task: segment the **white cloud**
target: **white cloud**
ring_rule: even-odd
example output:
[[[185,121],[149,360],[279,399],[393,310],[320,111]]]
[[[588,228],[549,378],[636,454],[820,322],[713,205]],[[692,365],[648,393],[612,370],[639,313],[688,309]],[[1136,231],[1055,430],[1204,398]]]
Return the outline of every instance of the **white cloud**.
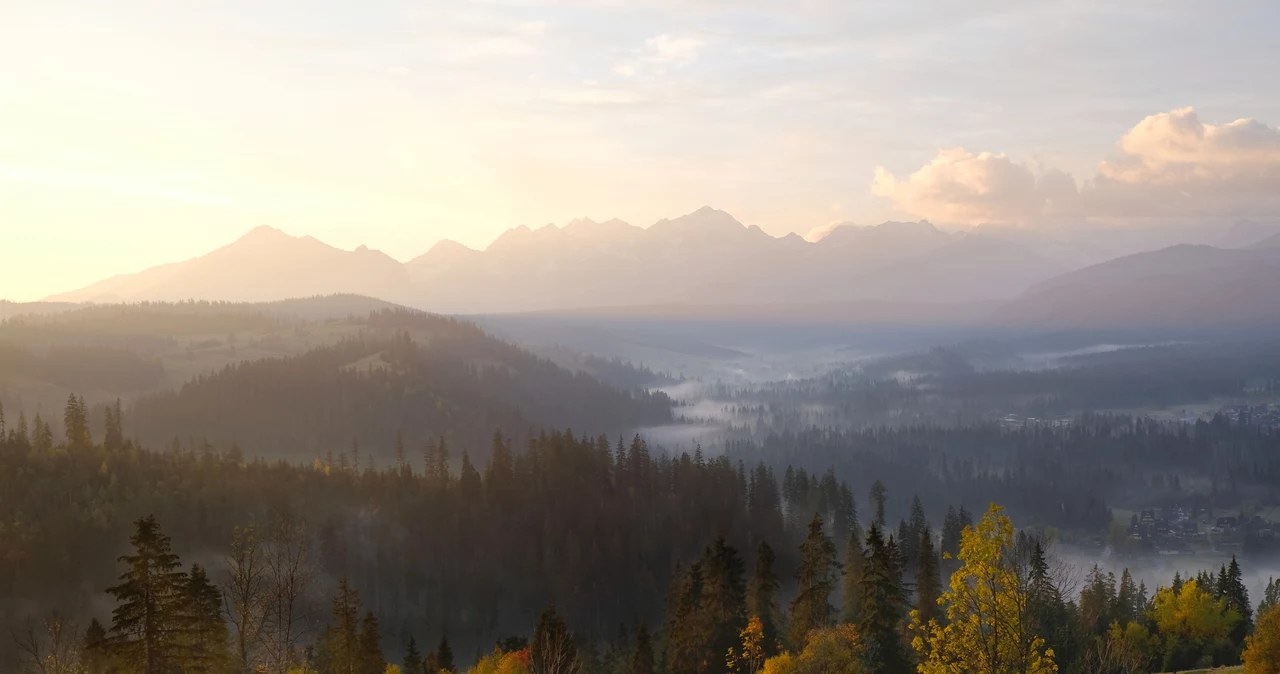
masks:
[[[1118,143],[1118,153],[1098,164],[1096,175],[1078,189],[1072,177],[1058,170],[1039,172],[1002,154],[972,153],[962,148],[941,151],[932,161],[901,180],[882,167],[877,167],[872,184],[872,194],[890,199],[899,210],[925,218],[959,224],[1004,223],[1029,223],[1045,216],[1072,215],[1105,218],[1145,218],[1179,216],[1226,217],[1280,215],[1280,130],[1250,118],[1222,124],[1203,123],[1191,107],[1146,117],[1127,132]]]
[[[1091,211],[1101,215],[1131,216],[1182,215],[1227,216],[1280,214],[1280,130],[1249,118],[1222,124],[1203,123],[1192,108],[1185,108],[1149,116],[1133,127],[1119,142],[1120,153],[1099,163],[1097,176],[1084,187]]]
[[[536,20],[521,23],[516,28],[516,32],[520,34],[532,37],[540,37],[544,35],[548,24],[543,20]]]
[[[609,88],[602,88],[593,86],[583,89],[560,92],[553,94],[548,97],[552,102],[572,106],[606,106],[629,105],[646,102],[648,98],[641,94],[627,89]]]
[[[898,209],[926,219],[959,224],[1007,223],[1028,223],[1045,214],[1049,207],[1063,208],[1075,192],[1074,182],[1065,174],[1053,170],[1039,177],[1029,166],[1014,161],[1005,155],[986,152],[974,154],[961,148],[940,151],[933,160],[905,178],[899,179],[883,167],[877,167],[872,184],[872,194],[890,199]]]
[[[690,65],[698,59],[706,43],[699,39],[687,36],[674,36],[667,33],[646,39],[643,49],[638,49],[633,56],[616,64],[613,70],[615,74],[626,77],[635,77],[641,75],[659,76],[672,69],[678,70]]]
[[[448,51],[447,55],[450,60],[457,62],[469,62],[537,56],[540,52],[539,47],[528,40],[512,36],[493,36],[487,38],[472,40],[460,45]]]

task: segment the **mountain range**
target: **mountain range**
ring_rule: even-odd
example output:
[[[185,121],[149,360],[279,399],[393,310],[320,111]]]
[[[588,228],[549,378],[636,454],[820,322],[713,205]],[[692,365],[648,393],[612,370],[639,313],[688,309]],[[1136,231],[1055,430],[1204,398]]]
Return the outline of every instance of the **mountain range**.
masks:
[[[723,307],[847,306],[940,305],[995,306],[994,320],[1018,324],[1133,323],[1147,326],[1188,319],[1180,312],[1199,301],[1214,304],[1213,310],[1195,316],[1250,323],[1256,304],[1234,306],[1221,295],[1270,283],[1272,250],[1280,254],[1280,226],[1244,220],[1220,229],[1081,230],[1065,235],[1029,228],[987,226],[964,232],[947,232],[926,221],[834,226],[811,240],[792,234],[777,238],[718,209],[707,207],[642,228],[617,220],[577,219],[563,226],[515,227],[480,251],[446,240],[405,264],[364,245],[350,252],[262,225],[232,243],[200,257],[122,275],[47,299],[58,302],[106,302],[196,299],[245,302],[352,292],[431,311],[468,314],[600,310],[634,307],[718,306]],[[1139,248],[1142,241],[1195,242],[1154,251]]]
[[[883,301],[967,301],[1001,298],[1067,270],[1064,266],[1013,240],[993,236],[945,232],[926,222],[837,227],[819,241],[809,242],[794,234],[775,238],[757,227],[743,225],[727,213],[708,207],[643,228],[618,221],[575,220],[564,226],[518,227],[507,231],[481,252],[447,240],[404,264],[380,252],[363,247],[347,252],[309,237],[295,237],[262,225],[234,242],[200,257],[118,276],[48,299],[66,302],[101,302],[197,299],[243,302],[351,292],[426,309],[455,313],[511,312],[633,305],[784,302]]]

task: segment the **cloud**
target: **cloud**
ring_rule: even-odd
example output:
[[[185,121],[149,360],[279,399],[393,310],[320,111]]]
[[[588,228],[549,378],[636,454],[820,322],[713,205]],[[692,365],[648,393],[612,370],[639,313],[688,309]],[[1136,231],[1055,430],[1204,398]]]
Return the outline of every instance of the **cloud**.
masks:
[[[540,49],[530,41],[512,36],[495,36],[486,38],[470,41],[451,50],[447,54],[450,60],[457,62],[471,62],[536,56],[540,53]]]
[[[1204,124],[1192,108],[1185,108],[1146,117],[1126,133],[1118,145],[1120,153],[1099,163],[1096,176],[1083,190],[1092,214],[1127,216],[1191,215],[1212,216],[1280,215],[1280,130],[1249,118],[1222,124]]]
[[[1075,185],[1070,176],[1054,170],[1039,176],[1028,166],[1014,161],[1005,155],[986,152],[974,154],[960,148],[940,151],[934,159],[904,179],[899,179],[882,166],[876,168],[871,187],[873,194],[890,199],[899,210],[927,219],[960,224],[1007,223],[1027,223],[1044,215],[1051,207],[1062,211],[1075,197]]]
[[[1280,130],[1250,118],[1222,124],[1204,124],[1191,107],[1146,117],[1127,132],[1117,144],[1118,153],[1098,163],[1096,174],[1078,188],[1070,175],[1057,170],[1039,171],[1004,155],[985,152],[975,154],[961,148],[940,151],[934,159],[902,180],[881,166],[876,169],[871,188],[873,194],[890,199],[898,210],[928,219],[957,224],[1030,223],[1047,216],[1074,215],[1099,218],[1213,217],[1280,216]]]
[[[706,43],[699,39],[687,36],[674,36],[667,33],[646,39],[643,49],[637,50],[634,56],[616,64],[613,70],[616,74],[626,77],[634,77],[644,74],[655,76],[664,74],[671,69],[681,69],[696,61]]]
[[[632,105],[647,102],[648,98],[642,94],[627,89],[599,88],[592,86],[586,88],[555,93],[547,98],[554,103],[572,106],[611,106]]]
[[[842,226],[856,226],[854,223],[841,220],[834,220],[824,224],[813,228],[806,233],[803,238],[810,243],[814,243],[820,241]]]

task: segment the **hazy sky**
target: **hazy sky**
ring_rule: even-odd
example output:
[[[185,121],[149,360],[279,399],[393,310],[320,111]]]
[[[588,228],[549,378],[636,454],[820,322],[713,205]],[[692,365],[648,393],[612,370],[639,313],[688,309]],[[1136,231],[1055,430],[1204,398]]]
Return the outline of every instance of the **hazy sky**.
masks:
[[[838,219],[867,223],[922,216],[953,223],[1034,222],[1043,217],[1162,217],[1176,207],[1209,215],[1280,216],[1280,88],[1275,87],[1280,3],[1179,1],[727,0],[177,0],[133,1],[6,0],[0,3],[0,268],[0,298],[32,299],[120,272],[200,254],[262,223],[350,248],[363,243],[407,260],[447,237],[480,248],[509,226],[615,216],[640,225],[710,204],[775,234],[808,230]]]

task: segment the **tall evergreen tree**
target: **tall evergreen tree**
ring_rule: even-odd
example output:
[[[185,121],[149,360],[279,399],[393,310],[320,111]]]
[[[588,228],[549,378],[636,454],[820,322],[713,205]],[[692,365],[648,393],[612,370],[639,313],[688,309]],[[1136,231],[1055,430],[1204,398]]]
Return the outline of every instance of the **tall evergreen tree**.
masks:
[[[223,600],[222,593],[199,564],[193,564],[185,582],[182,622],[183,671],[194,674],[215,674],[227,671],[231,659],[229,630],[222,614]]]
[[[867,564],[862,584],[862,617],[860,631],[866,643],[866,660],[871,671],[886,674],[905,674],[911,668],[904,639],[904,621],[907,603],[906,594],[902,586],[899,554],[892,540],[886,541],[883,537],[879,526],[873,526],[869,531],[867,541]]]
[[[124,444],[121,407],[121,400],[117,398],[114,404],[106,407],[105,414],[105,431],[103,443],[104,448],[110,451],[118,450],[122,448]]]
[[[862,617],[862,584],[867,562],[862,544],[857,532],[853,532],[849,537],[844,560],[842,584],[842,609],[841,618],[843,623],[860,624]]]
[[[1242,619],[1233,627],[1231,637],[1234,644],[1243,645],[1244,639],[1253,629],[1253,612],[1248,595],[1247,588],[1243,580],[1242,571],[1234,554],[1226,571],[1224,587],[1221,594],[1226,601],[1228,606],[1236,611]]]
[[[706,553],[704,567],[704,584],[700,602],[702,606],[700,612],[708,623],[709,630],[707,651],[715,661],[716,666],[722,665],[722,656],[738,644],[739,636],[747,621],[745,595],[744,566],[736,550],[720,536]]]
[[[89,427],[87,407],[83,398],[71,393],[64,409],[64,426],[66,437],[66,444],[68,449],[83,449],[91,446],[92,442]]]
[[[135,521],[135,532],[130,539],[134,552],[118,559],[126,565],[126,571],[119,577],[120,583],[106,590],[119,602],[113,613],[110,646],[111,658],[125,671],[141,674],[168,674],[169,670],[180,665],[180,626],[183,615],[186,580],[178,556],[172,552],[170,538],[162,533],[154,517],[148,516]]]
[[[940,612],[937,601],[941,594],[940,559],[934,546],[932,533],[926,523],[921,534],[917,549],[915,585],[916,591],[916,609],[919,613],[921,621],[925,623],[940,616]]]
[[[835,547],[830,538],[825,535],[821,516],[815,514],[809,525],[806,539],[800,548],[801,562],[796,576],[798,583],[797,595],[790,605],[790,643],[798,648],[805,643],[810,631],[831,625],[835,618],[835,609],[830,602],[830,595],[834,591],[841,566],[836,557]]]
[[[81,663],[85,674],[106,674],[109,668],[108,651],[109,646],[106,630],[97,618],[93,618],[86,630],[81,647]]]
[[[858,535],[857,507],[852,489],[845,483],[841,483],[838,489],[834,507],[832,524],[833,528],[834,540],[847,540],[850,535]]]
[[[874,508],[874,524],[878,525],[882,531],[886,525],[886,512],[887,488],[878,478],[873,484],[870,491],[870,500]]]
[[[402,670],[403,674],[420,674],[423,670],[423,659],[417,645],[414,637],[410,634],[407,644],[405,653],[402,659]]]
[[[780,581],[774,568],[776,560],[774,551],[765,541],[758,545],[754,572],[748,588],[747,599],[747,611],[750,616],[760,617],[764,639],[764,649],[769,656],[775,654],[779,647],[779,637],[781,630],[781,618],[777,601],[777,597]]]
[[[343,576],[339,581],[338,587],[332,600],[330,621],[322,636],[320,646],[325,674],[362,674],[359,623],[359,615],[360,601],[357,593]]]
[[[652,641],[647,627],[641,623],[636,633],[636,637],[629,668],[627,669],[628,674],[656,674]]]
[[[438,671],[455,672],[456,666],[453,651],[446,635],[442,634],[441,640],[435,651],[435,663]]]
[[[382,674],[386,668],[386,661],[380,643],[379,625],[376,617],[372,611],[367,611],[362,624],[358,642],[358,666],[361,674]]]

